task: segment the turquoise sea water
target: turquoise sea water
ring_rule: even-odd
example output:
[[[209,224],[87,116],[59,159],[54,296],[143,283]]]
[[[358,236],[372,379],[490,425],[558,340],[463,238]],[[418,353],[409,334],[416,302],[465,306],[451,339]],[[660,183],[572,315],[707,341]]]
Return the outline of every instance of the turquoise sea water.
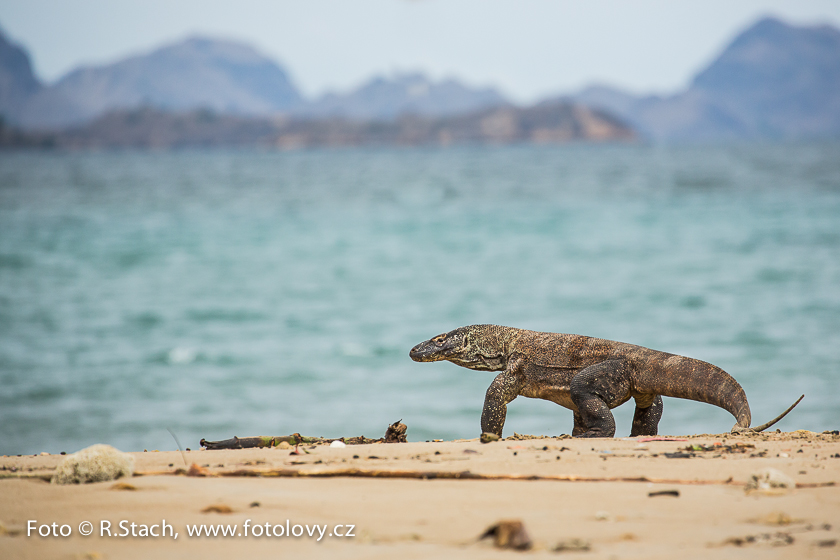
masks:
[[[70,451],[101,441],[125,450],[176,449],[167,427],[194,450],[200,438],[290,434],[381,437],[388,423],[401,419],[409,426],[409,439],[477,437],[484,392],[494,376],[443,363],[415,364],[406,355],[415,343],[464,324],[488,323],[617,339],[694,357],[722,366],[745,386],[756,424],[776,415],[803,392],[807,399],[778,426],[784,429],[840,429],[840,144],[711,148],[601,147],[540,147],[315,151],[281,153],[217,152],[52,154],[0,154],[0,454]],[[727,412],[705,404],[666,398],[660,434],[727,432],[735,421]],[[572,413],[554,404],[522,397],[511,403],[505,433],[569,433]],[[615,410],[619,437],[629,434],[632,402]]]

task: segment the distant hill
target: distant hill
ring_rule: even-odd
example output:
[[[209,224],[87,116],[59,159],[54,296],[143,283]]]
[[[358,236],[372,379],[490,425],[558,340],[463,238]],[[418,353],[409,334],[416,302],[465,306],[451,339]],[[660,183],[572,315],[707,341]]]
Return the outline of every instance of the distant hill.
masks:
[[[698,73],[686,91],[672,96],[634,96],[614,87],[594,86],[568,97],[576,102],[603,109],[618,114],[652,140],[678,142],[707,142],[762,139],[781,140],[840,137],[840,30],[830,26],[795,27],[773,18],[764,18],[739,35],[709,67]]]
[[[0,29],[0,114],[8,121],[15,115],[19,114],[28,99],[41,90],[42,86],[34,75],[28,54],[24,49],[10,42]]]
[[[827,26],[797,28],[769,18],[759,22],[738,37],[711,66],[696,76],[690,89],[706,96],[727,112],[738,117],[748,135],[763,137],[789,137],[818,135],[840,132],[840,30]]]
[[[376,77],[355,90],[344,94],[329,94],[302,106],[295,111],[296,115],[318,118],[337,117],[360,120],[389,120],[405,114],[440,117],[467,113],[490,107],[510,104],[499,92],[491,88],[471,88],[453,79],[437,82],[431,81],[421,73],[394,75],[390,78]]]
[[[185,41],[158,49],[148,54],[129,58],[106,66],[80,68],[68,74],[53,85],[42,89],[30,97],[13,121],[27,128],[59,128],[84,122],[109,111],[148,105],[174,111],[185,111],[202,107],[221,112],[244,115],[259,115],[289,110],[302,102],[301,96],[283,69],[248,46],[240,43],[202,38],[193,38]]]
[[[617,142],[634,141],[636,136],[633,130],[609,115],[580,106],[564,103],[548,103],[529,108],[501,107],[450,117],[428,117],[407,115],[386,121],[366,121],[341,118],[301,119],[258,118],[219,114],[204,110],[181,113],[166,112],[150,107],[110,113],[84,125],[52,133],[48,136],[14,136],[10,130],[7,146],[12,148],[17,137],[20,146],[42,145],[69,149],[136,148],[227,147],[263,146],[281,149],[375,145],[421,146],[430,145],[596,142]]]
[[[52,85],[42,86],[33,75],[27,52],[0,37],[0,110],[8,122],[29,130],[58,129],[82,124],[109,112],[144,107],[152,107],[177,112],[207,109],[217,113],[248,116],[263,116],[281,113],[303,118],[343,118],[359,120],[388,120],[406,114],[438,117],[464,113],[508,103],[499,92],[490,88],[471,88],[453,79],[435,82],[418,73],[375,78],[355,90],[342,94],[332,93],[313,100],[304,100],[283,68],[245,44],[206,38],[194,38],[104,66],[86,67],[72,71]]]

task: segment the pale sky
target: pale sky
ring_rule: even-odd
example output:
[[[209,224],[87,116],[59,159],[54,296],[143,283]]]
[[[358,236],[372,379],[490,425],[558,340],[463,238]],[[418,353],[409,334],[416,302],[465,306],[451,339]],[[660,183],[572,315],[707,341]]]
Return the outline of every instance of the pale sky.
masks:
[[[304,95],[312,96],[329,91],[346,91],[377,75],[419,70],[437,79],[454,75],[470,85],[493,85],[516,101],[525,102],[572,91],[594,82],[619,86],[637,93],[670,93],[685,87],[692,75],[709,63],[737,33],[764,15],[773,15],[795,24],[829,23],[840,28],[840,0],[713,0],[695,1],[671,0],[365,0],[240,0],[236,2],[217,0],[0,0],[0,26],[12,40],[28,48],[38,77],[50,83],[78,66],[104,64],[197,34],[243,41],[283,65]]]

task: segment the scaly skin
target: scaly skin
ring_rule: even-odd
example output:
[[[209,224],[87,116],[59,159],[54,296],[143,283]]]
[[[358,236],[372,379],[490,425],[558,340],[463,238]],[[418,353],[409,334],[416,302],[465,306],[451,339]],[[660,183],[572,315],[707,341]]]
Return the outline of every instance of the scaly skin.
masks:
[[[694,359],[624,343],[570,334],[545,333],[493,325],[473,325],[459,328],[419,344],[409,352],[414,361],[425,362],[446,360],[466,368],[482,371],[500,371],[488,389],[481,417],[481,431],[502,435],[508,403],[520,395],[548,400],[572,410],[574,414],[573,437],[614,437],[615,421],[610,410],[633,398],[636,405],[630,436],[656,435],[662,412],[662,396],[682,398],[713,404],[730,412],[737,421],[731,432],[762,431],[785,416],[799,401],[774,420],[762,426],[750,428],[751,414],[744,390],[729,374],[714,365]]]

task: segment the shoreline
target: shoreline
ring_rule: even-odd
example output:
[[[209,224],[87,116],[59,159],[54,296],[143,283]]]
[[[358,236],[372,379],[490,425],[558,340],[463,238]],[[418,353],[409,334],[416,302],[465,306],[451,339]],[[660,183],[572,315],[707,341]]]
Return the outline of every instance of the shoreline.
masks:
[[[61,486],[43,481],[63,458],[59,455],[0,456],[0,500],[6,505],[0,513],[0,548],[15,558],[171,558],[200,555],[209,558],[293,553],[329,558],[509,557],[513,552],[494,548],[493,539],[477,540],[488,527],[504,519],[521,520],[534,543],[527,556],[555,557],[554,547],[594,557],[671,558],[676,550],[688,557],[706,557],[713,546],[715,555],[741,556],[748,547],[769,558],[833,558],[840,549],[840,434],[798,431],[749,435],[715,434],[607,439],[542,438],[502,440],[482,445],[478,440],[352,445],[342,448],[300,445],[300,456],[285,448],[142,452],[133,452],[136,476],[108,482]],[[149,527],[164,520],[180,537],[79,535],[79,524],[88,520],[98,527],[106,519],[116,530],[121,520]],[[240,536],[246,522],[279,532],[299,526],[354,526],[353,537]],[[795,482],[795,488],[744,491],[753,474],[768,468],[779,470]],[[239,536],[187,536],[187,525],[236,524]],[[28,521],[69,526],[68,537],[27,535]],[[186,476],[188,462],[199,476]]]

